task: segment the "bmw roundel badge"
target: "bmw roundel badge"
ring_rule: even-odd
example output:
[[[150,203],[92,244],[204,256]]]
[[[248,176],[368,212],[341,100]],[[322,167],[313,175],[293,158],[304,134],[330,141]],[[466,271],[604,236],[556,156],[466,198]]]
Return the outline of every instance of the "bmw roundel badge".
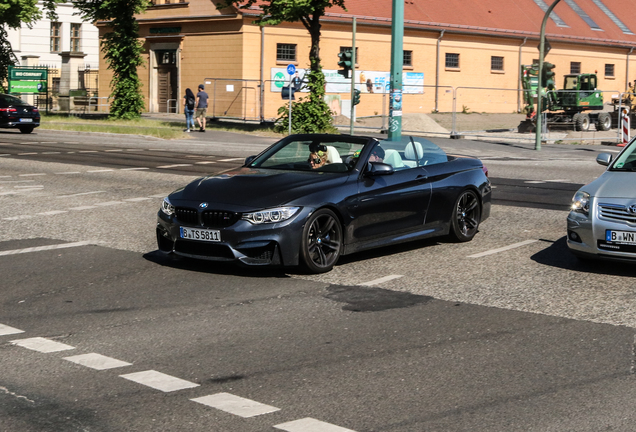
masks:
[[[208,203],[207,202],[203,202],[199,204],[199,208],[204,209],[208,207]]]
[[[635,204],[628,206],[628,212],[633,215],[636,215],[636,204]]]

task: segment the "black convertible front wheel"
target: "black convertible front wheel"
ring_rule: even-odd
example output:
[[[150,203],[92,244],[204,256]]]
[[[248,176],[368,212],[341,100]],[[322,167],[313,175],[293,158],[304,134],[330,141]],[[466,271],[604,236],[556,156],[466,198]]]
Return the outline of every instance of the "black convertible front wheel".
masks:
[[[304,226],[300,254],[303,262],[307,269],[313,273],[323,273],[331,270],[339,258],[341,252],[342,242],[342,228],[336,215],[330,209],[320,209],[311,215]]]
[[[481,216],[481,206],[477,194],[471,190],[465,190],[458,198],[455,204],[454,211],[452,218],[450,234],[451,238],[459,242],[466,242],[472,240],[478,230]]]

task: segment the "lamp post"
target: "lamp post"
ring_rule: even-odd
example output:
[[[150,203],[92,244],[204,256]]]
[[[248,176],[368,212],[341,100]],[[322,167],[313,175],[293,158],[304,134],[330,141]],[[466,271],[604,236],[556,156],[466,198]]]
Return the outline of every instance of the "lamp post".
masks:
[[[403,60],[404,11],[404,0],[392,0],[392,28],[391,51],[390,93],[390,104],[388,134],[388,139],[392,141],[398,141],[401,139],[402,123],[402,82]]]
[[[560,0],[555,0],[545,13],[542,23],[540,33],[540,37],[539,52],[540,50],[538,75],[537,86],[537,102],[536,125],[535,148],[537,151],[541,150],[541,139],[542,117],[542,105],[541,107],[542,97],[541,93],[542,85],[542,74],[544,61],[545,41],[545,27],[550,14]]]

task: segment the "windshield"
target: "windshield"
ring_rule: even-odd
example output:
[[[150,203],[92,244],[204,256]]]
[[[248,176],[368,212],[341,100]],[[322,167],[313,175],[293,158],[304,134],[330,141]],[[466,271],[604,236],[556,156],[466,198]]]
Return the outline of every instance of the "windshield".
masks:
[[[0,95],[0,106],[4,107],[15,106],[31,106],[22,100],[16,97],[8,95]]]
[[[384,140],[379,144],[384,150],[384,155],[383,162],[392,166],[395,170],[399,170],[442,163],[448,161],[448,157],[442,149],[432,142],[427,139],[421,137],[403,136],[398,140]]]
[[[332,135],[293,135],[282,140],[275,144],[263,153],[247,164],[248,167],[276,169],[281,170],[332,172],[348,172],[353,170],[364,147],[377,141],[367,138]]]
[[[636,171],[636,139],[633,139],[629,145],[619,155],[612,165],[610,169],[612,171]]]

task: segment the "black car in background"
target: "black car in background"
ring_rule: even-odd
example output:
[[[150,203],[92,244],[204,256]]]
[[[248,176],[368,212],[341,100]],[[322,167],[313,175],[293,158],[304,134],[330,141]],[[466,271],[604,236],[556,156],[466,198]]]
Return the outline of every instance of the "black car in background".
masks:
[[[31,133],[34,129],[40,125],[40,114],[38,108],[35,107],[14,96],[4,94],[0,94],[0,128],[18,128],[21,133]]]
[[[311,273],[328,272],[341,256],[372,248],[437,236],[449,236],[454,242],[470,241],[478,231],[479,224],[490,215],[491,187],[485,166],[478,159],[448,155],[435,144],[423,138],[405,137],[395,141],[344,135],[291,135],[274,144],[259,155],[247,158],[243,167],[217,175],[197,179],[166,197],[158,213],[157,238],[159,250],[191,258],[242,263],[248,265],[273,265],[292,266],[303,264]]]

